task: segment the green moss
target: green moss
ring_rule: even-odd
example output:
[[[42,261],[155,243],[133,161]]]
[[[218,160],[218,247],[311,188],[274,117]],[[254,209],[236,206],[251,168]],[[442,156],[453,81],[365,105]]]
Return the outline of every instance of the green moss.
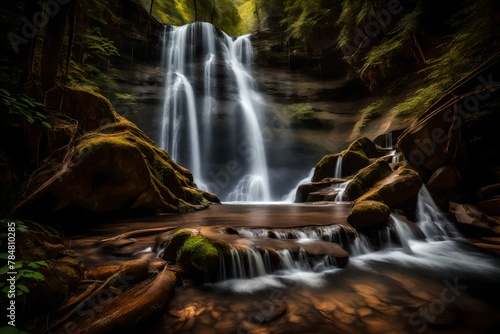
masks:
[[[372,187],[379,181],[391,174],[392,170],[390,166],[386,161],[382,160],[378,160],[370,165],[364,168],[355,175],[353,179],[346,188],[345,192],[349,199],[349,200],[353,201],[360,197],[364,193]]]
[[[381,155],[379,153],[377,150],[376,146],[369,138],[365,137],[361,137],[352,142],[351,144],[348,148],[347,150],[349,151],[353,151],[358,152],[365,155],[366,157],[371,158],[375,158]]]
[[[190,236],[184,243],[180,249],[178,250],[176,260],[178,264],[187,269],[191,267],[198,270],[206,273],[213,268],[213,265],[218,261],[218,252],[216,247],[214,247],[208,239],[202,236]]]
[[[293,118],[300,121],[313,119],[313,109],[310,103],[294,103],[296,104],[287,105],[286,108],[287,113]]]
[[[337,160],[341,154],[330,154],[325,156],[316,164],[314,174],[312,178],[312,182],[317,182],[329,177],[333,177]]]

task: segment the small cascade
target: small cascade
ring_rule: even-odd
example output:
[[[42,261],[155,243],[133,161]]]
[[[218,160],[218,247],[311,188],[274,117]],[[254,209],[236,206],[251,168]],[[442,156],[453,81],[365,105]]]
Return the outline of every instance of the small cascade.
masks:
[[[285,249],[277,252],[279,256],[281,267],[286,270],[291,270],[296,269],[296,267],[294,259],[292,254],[289,249]]]
[[[418,194],[417,207],[417,215],[418,225],[428,240],[433,240],[447,238],[456,238],[461,237],[459,233],[451,223],[445,217],[435,203],[425,185],[423,185]]]
[[[373,252],[373,248],[371,244],[366,236],[362,234],[357,234],[356,237],[350,246],[351,255],[353,256],[357,256]]]
[[[388,148],[393,148],[393,139],[392,132],[388,132],[387,134],[386,132],[386,142],[385,147]]]
[[[343,157],[342,159],[342,154],[340,154],[337,159],[336,164],[335,170],[334,173],[334,178],[342,178],[342,163]]]
[[[266,250],[262,252],[252,247],[238,248],[232,247],[230,253],[231,263],[227,264],[222,259],[220,266],[220,272],[219,276],[221,280],[230,279],[247,279],[264,276],[269,274],[278,273],[281,271],[321,271],[326,269],[336,267],[335,259],[327,255],[320,260],[310,256],[301,248],[296,257],[289,249],[283,249],[276,252],[280,263],[272,264],[269,252]],[[228,276],[227,268],[231,267],[230,274]]]
[[[299,187],[303,184],[309,183],[312,182],[312,178],[314,174],[315,168],[312,168],[309,173],[307,177],[303,179],[296,185],[294,189],[291,190],[288,194],[283,196],[282,201],[289,203],[293,203],[295,200],[297,191]]]
[[[249,36],[241,36],[233,39],[209,23],[197,22],[192,24],[169,29],[165,28],[162,63],[166,70],[165,81],[165,94],[159,138],[159,146],[168,152],[174,160],[187,167],[193,174],[195,182],[201,188],[227,198],[227,201],[270,201],[271,197],[263,137],[259,120],[262,116],[262,100],[251,75],[251,65],[253,61],[253,53]],[[224,166],[228,170],[221,170],[220,166]]]
[[[338,192],[335,199],[335,202],[343,202],[344,200],[344,194],[347,187],[351,180],[344,182],[333,186],[333,189]]]
[[[301,229],[278,229],[274,230],[242,228],[238,229],[238,234],[245,237],[250,237],[267,238],[271,237],[278,239],[305,239],[318,240],[337,243],[343,246],[346,244],[346,240],[348,240],[347,234],[340,224],[327,226],[309,227]]]
[[[399,219],[396,216],[392,215],[391,216],[395,230],[399,238],[400,243],[404,252],[407,254],[413,254],[413,251],[409,243],[409,240],[413,240],[416,239],[416,236],[412,229],[404,222]]]

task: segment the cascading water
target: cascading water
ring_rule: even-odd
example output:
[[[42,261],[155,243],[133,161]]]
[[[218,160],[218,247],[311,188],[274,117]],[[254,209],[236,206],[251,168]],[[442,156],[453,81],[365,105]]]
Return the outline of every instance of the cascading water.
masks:
[[[159,142],[160,146],[171,154],[172,158],[190,169],[199,187],[215,193],[229,201],[271,201],[266,159],[261,128],[258,120],[261,113],[262,100],[256,89],[251,73],[253,54],[249,36],[243,36],[233,39],[208,23],[199,22],[180,27],[174,27],[164,33],[164,64],[166,68],[165,85],[165,95]]]
[[[310,183],[314,174],[315,168],[312,168],[309,173],[308,176],[300,181],[299,182],[288,194],[289,195],[285,195],[282,200],[285,202],[292,203],[295,201],[297,191],[299,187],[303,184]]]
[[[333,186],[333,190],[337,191],[337,194],[335,200],[336,202],[340,202],[344,201],[344,194],[345,190],[350,182],[350,180],[348,181],[336,184]],[[339,155],[337,159],[336,164],[334,175],[334,178],[342,178],[342,162],[343,160],[342,155]]]
[[[426,187],[423,185],[418,194],[417,207],[417,214],[418,224],[427,239],[431,240],[447,238],[455,238],[460,237],[460,235],[453,225],[445,218],[435,203]]]

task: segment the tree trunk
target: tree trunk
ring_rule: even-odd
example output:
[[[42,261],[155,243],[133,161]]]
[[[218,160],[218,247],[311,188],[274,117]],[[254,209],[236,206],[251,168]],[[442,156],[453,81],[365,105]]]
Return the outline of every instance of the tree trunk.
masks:
[[[198,19],[197,10],[197,5],[196,0],[193,0],[194,8],[194,12],[195,16],[194,19],[195,23]]]
[[[70,4],[63,6],[61,6],[58,14],[49,20],[46,26],[46,30],[41,61],[41,69],[40,73],[43,91],[46,91],[55,86],[56,83],[57,73],[60,61],[61,51],[63,44],[63,39],[65,31],[66,21],[67,15],[72,6]]]
[[[216,12],[216,0],[213,0],[213,6],[211,18],[211,22],[213,25],[214,21]]]
[[[258,28],[256,29],[260,30],[261,26],[260,18],[259,13],[259,0],[253,0],[255,9],[255,13],[258,25]]]
[[[26,39],[28,41],[26,43],[22,43],[18,45],[18,50],[16,58],[20,68],[20,74],[18,80],[19,88],[23,89],[22,88],[27,81],[30,75],[32,70],[32,66],[37,38],[36,37],[37,31],[34,36],[24,36],[23,32],[23,28],[26,29],[26,22],[21,22],[18,33],[19,36]],[[36,2],[26,0],[24,9],[23,14],[23,18],[29,18],[28,20],[34,17],[34,14],[39,11],[39,7]]]

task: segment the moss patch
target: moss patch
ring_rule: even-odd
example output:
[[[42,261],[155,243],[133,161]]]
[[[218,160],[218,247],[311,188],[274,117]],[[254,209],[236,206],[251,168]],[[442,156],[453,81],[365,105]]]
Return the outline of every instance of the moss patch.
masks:
[[[391,212],[389,207],[383,203],[376,201],[362,201],[356,203],[353,208],[351,214],[347,217],[348,222],[352,225],[357,229],[360,229],[379,224],[386,222]]]
[[[351,201],[355,200],[361,196],[378,182],[392,173],[392,170],[389,164],[384,160],[377,160],[377,161],[363,169],[356,174],[353,179],[346,188],[345,192],[348,197]]]
[[[180,266],[189,271],[195,269],[207,273],[215,268],[218,258],[218,252],[217,248],[213,246],[209,240],[203,236],[199,235],[200,236],[190,236],[184,243],[177,253],[176,261]]]
[[[376,158],[381,156],[382,154],[377,150],[376,146],[371,140],[366,137],[361,137],[352,142],[351,145],[348,147],[348,151],[353,151],[361,153],[362,153],[367,156],[365,157],[372,158]]]

